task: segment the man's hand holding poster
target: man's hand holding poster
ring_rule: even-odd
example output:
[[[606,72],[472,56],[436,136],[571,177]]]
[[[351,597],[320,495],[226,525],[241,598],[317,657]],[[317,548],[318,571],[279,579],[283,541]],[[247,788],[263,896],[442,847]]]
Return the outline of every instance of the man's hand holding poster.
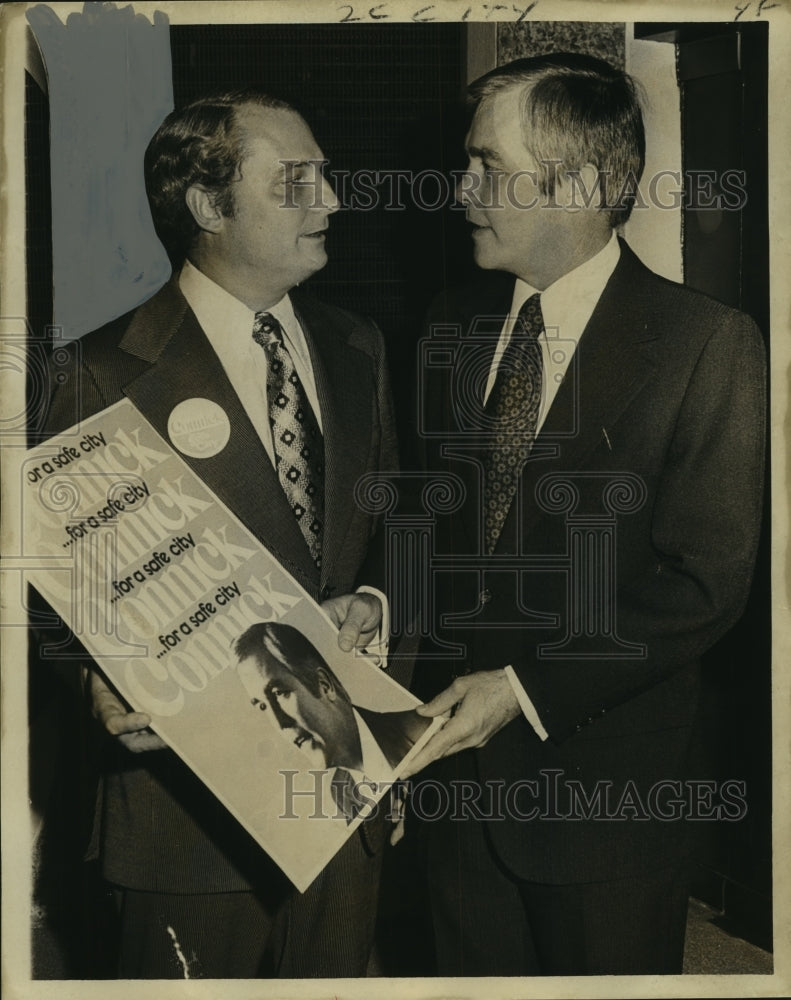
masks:
[[[384,673],[373,658],[339,649],[337,630],[327,615],[222,503],[126,399],[28,452],[23,464],[25,554],[37,565],[27,576],[75,634],[115,690],[134,710],[150,717],[150,728],[190,767],[303,892],[355,828],[377,809],[390,810],[388,791],[403,766],[438,725],[414,713],[418,701]],[[212,447],[216,426],[185,429],[193,449]],[[94,679],[94,694],[105,691],[101,677]]]

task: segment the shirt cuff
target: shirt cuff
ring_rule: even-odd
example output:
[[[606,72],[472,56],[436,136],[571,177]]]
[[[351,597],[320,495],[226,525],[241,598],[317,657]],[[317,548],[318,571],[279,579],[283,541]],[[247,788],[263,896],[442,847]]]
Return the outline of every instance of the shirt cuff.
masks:
[[[387,669],[387,659],[389,648],[390,626],[389,603],[384,593],[373,587],[364,585],[357,588],[356,592],[373,595],[379,599],[382,610],[382,616],[379,628],[375,636],[368,644],[365,651],[371,656],[375,664],[382,669]]]
[[[534,706],[512,667],[509,665],[504,668],[507,677],[522,710],[525,717],[535,731],[539,738],[543,741],[547,740],[549,735],[542,724],[537,711]]]

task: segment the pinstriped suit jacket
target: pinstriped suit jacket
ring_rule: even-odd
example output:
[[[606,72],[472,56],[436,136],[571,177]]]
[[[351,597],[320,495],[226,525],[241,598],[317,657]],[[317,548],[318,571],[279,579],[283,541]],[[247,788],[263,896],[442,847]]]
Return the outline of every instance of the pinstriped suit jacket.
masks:
[[[54,433],[74,424],[75,411],[87,418],[126,396],[167,440],[168,415],[180,401],[198,396],[210,398],[228,414],[232,431],[227,445],[218,455],[207,459],[183,458],[316,600],[352,591],[359,582],[377,526],[373,517],[359,509],[353,498],[354,483],[365,473],[397,468],[396,438],[381,335],[371,322],[320,302],[298,288],[290,294],[308,341],[323,421],[326,471],[324,548],[321,572],[317,571],[268,457],[218,359],[174,279],[143,305],[73,344],[69,378],[54,391],[47,426]],[[104,874],[109,880],[129,888],[167,892],[209,892],[242,890],[259,883],[271,866],[261,850],[172,752],[160,751],[138,756],[112,746],[103,784],[100,835]]]

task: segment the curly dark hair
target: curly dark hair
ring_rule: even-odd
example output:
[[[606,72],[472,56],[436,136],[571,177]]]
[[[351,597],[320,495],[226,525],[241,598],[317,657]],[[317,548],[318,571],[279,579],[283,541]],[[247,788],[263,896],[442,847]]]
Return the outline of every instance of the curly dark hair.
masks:
[[[199,228],[187,206],[185,196],[190,185],[201,184],[213,193],[216,205],[225,216],[233,216],[234,208],[231,182],[238,177],[239,166],[245,155],[243,130],[238,127],[237,110],[246,105],[294,111],[293,105],[253,87],[206,95],[169,114],[151,139],[144,157],[145,185],[155,229],[176,271],[181,267],[199,232]]]

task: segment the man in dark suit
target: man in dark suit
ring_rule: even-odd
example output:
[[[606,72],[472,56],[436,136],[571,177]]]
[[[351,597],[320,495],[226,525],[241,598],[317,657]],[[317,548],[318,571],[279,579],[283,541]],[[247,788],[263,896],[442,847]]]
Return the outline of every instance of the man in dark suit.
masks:
[[[701,805],[689,764],[702,654],[739,618],[749,590],[759,532],[763,471],[765,390],[764,353],[759,333],[749,317],[648,271],[614,230],[629,217],[644,160],[643,121],[631,79],[598,59],[561,54],[520,60],[490,72],[470,87],[475,111],[466,142],[470,167],[459,192],[473,228],[475,259],[492,280],[442,295],[433,316],[442,363],[423,374],[430,468],[460,477],[464,498],[462,512],[446,518],[433,571],[437,602],[433,635],[417,678],[426,716],[453,714],[413,761],[412,774],[429,765],[433,782],[413,788],[415,807],[435,820],[424,824],[440,974],[452,975],[680,973],[687,903],[686,850],[691,821],[717,816],[716,798]],[[428,659],[439,639],[460,649],[457,660]],[[430,808],[422,791],[446,789]]]
[[[353,487],[361,475],[396,467],[395,438],[381,335],[371,322],[319,302],[296,286],[326,264],[325,236],[338,199],[321,174],[323,155],[304,120],[289,106],[254,90],[207,97],[169,115],[149,144],[145,164],[146,185],[155,226],[175,268],[171,281],[141,307],[84,338],[75,348],[73,370],[53,398],[48,427],[54,432],[72,423],[76,398],[84,418],[126,397],[183,456],[190,466],[314,598],[321,601],[340,628],[339,643],[346,650],[371,640],[382,618],[378,596],[357,591],[377,524],[354,504]],[[96,835],[104,877],[114,887],[121,919],[120,976],[130,978],[183,977],[185,956],[191,977],[363,976],[371,947],[382,837],[354,835],[303,896],[296,893],[253,841],[148,727],[151,719],[126,707],[94,669],[89,673],[94,713],[115,740],[107,753]],[[198,421],[207,414],[224,426],[193,447],[175,415]]]
[[[431,722],[413,710],[377,712],[353,704],[348,692],[317,649],[299,630],[285,622],[273,621],[257,623],[246,630],[235,643],[238,675],[254,706],[271,714],[280,732],[309,757],[314,769],[337,769],[330,788],[333,797],[350,822],[370,801],[380,783],[386,788],[392,780],[392,771],[406,756]]]

